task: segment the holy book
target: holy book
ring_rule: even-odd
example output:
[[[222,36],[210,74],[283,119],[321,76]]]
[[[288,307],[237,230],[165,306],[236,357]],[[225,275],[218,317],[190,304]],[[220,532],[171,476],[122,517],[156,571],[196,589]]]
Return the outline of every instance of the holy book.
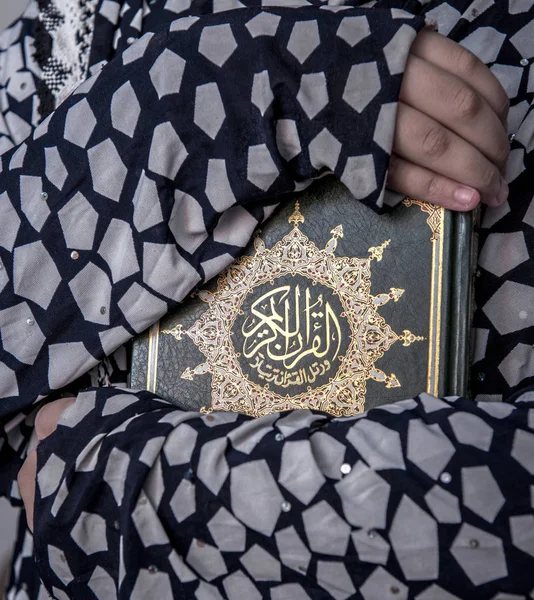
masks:
[[[342,184],[326,178],[294,198],[285,199],[257,234],[240,259],[136,340],[133,346],[131,387],[150,390],[186,410],[228,410],[259,416],[275,412],[305,408],[322,411],[338,416],[351,416],[376,406],[408,398],[425,391],[434,395],[467,394],[472,269],[474,244],[471,215],[453,212],[407,197],[390,214],[378,215],[354,199]]]

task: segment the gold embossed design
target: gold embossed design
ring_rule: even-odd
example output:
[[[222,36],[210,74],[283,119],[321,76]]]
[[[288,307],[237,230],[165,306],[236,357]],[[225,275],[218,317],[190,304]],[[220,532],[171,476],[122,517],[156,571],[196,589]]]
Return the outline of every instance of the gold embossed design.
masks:
[[[195,294],[208,305],[207,309],[193,325],[185,332],[179,324],[163,332],[174,336],[179,341],[188,336],[206,358],[205,362],[193,368],[188,367],[181,376],[188,380],[211,373],[212,405],[202,411],[227,410],[241,412],[257,417],[274,412],[303,408],[321,410],[337,416],[348,416],[363,412],[367,380],[372,379],[390,388],[402,385],[394,374],[387,375],[377,367],[376,362],[400,339],[405,346],[423,339],[406,330],[400,335],[396,334],[376,310],[391,300],[397,302],[405,291],[397,287],[373,297],[371,293],[371,262],[380,261],[390,241],[369,249],[367,258],[336,257],[335,253],[339,239],[343,237],[343,228],[340,224],[331,231],[332,236],[323,250],[316,246],[299,228],[305,222],[297,202],[294,212],[289,219],[293,229],[271,248],[267,248],[258,234],[254,241],[255,255],[243,257],[220,275],[215,292],[201,291]],[[350,341],[343,356],[338,356],[339,365],[326,384],[315,387],[308,385],[305,391],[291,395],[279,393],[266,385],[255,383],[241,370],[240,355],[234,347],[235,323],[246,297],[258,287],[289,275],[305,277],[313,285],[326,286],[338,297],[344,311],[337,318],[345,319],[350,329]]]
[[[427,202],[408,197],[403,199],[403,204],[408,207],[414,205],[418,205],[422,211],[428,214],[427,223],[432,231],[432,235],[430,239],[431,243],[440,240],[442,221],[443,223],[443,213],[444,209],[442,207],[431,204]]]
[[[425,338],[422,336],[417,336],[412,333],[408,330],[404,330],[402,336],[399,336],[399,339],[403,340],[403,346],[409,346],[416,341],[423,341]]]
[[[240,331],[242,338],[240,355],[251,370],[251,376],[263,383],[272,384],[283,389],[308,384],[315,384],[333,370],[336,359],[340,360],[340,352],[345,344],[341,319],[342,307],[329,289],[294,276],[283,285],[266,285],[267,291],[263,293],[261,287],[255,295],[252,304],[239,311],[239,316],[245,317],[236,321],[232,333]]]
[[[184,332],[181,324],[176,324],[172,329],[168,330],[162,330],[162,332],[160,333],[172,335],[177,341],[181,341],[183,337]]]
[[[430,240],[433,244],[432,251],[431,286],[429,336],[433,342],[429,350],[427,384],[427,392],[439,396],[439,371],[440,349],[441,315],[442,289],[442,269],[444,246],[444,240],[442,234],[442,229],[444,222],[445,208],[409,197],[403,199],[403,205],[409,207],[417,204],[422,211],[428,214],[427,222],[432,232]]]

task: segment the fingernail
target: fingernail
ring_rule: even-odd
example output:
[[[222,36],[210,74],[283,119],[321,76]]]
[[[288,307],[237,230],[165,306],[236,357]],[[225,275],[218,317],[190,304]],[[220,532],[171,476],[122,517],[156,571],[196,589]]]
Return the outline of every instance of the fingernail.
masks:
[[[475,193],[472,189],[461,187],[455,190],[454,194],[454,198],[457,202],[465,207],[469,207],[471,204]]]
[[[509,195],[509,187],[504,178],[502,178],[500,191],[499,192],[497,197],[497,201],[498,205],[502,205],[507,199]]]

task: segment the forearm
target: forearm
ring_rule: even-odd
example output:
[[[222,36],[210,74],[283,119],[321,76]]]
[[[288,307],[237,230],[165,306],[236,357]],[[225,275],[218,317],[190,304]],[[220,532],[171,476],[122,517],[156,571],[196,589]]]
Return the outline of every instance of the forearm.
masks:
[[[436,399],[426,394],[387,407],[372,410],[356,419],[339,419],[303,410],[256,419],[233,413],[198,414],[181,412],[148,394],[99,389],[84,393],[63,415],[56,431],[39,445],[35,527],[36,555],[44,583],[77,599],[93,590],[98,597],[141,598],[149,587],[162,598],[228,595],[242,585],[249,599],[267,597],[288,582],[318,594],[354,594],[362,584],[375,585],[376,570],[387,573],[386,586],[423,592],[433,581],[459,597],[485,598],[490,582],[513,593],[528,593],[529,534],[519,535],[530,520],[529,490],[533,482],[534,465],[531,451],[534,441],[527,419],[533,402],[519,402],[514,406],[497,403],[477,403],[464,399]],[[483,552],[493,567],[481,568],[477,558]],[[512,531],[512,546],[503,544]]]

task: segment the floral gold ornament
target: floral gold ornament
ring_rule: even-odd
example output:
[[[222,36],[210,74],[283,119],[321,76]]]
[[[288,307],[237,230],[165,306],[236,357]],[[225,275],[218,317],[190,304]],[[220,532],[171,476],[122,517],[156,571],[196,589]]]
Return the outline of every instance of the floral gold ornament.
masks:
[[[415,205],[418,205],[422,211],[428,214],[427,223],[432,231],[432,235],[430,239],[431,242],[435,242],[439,240],[441,233],[441,227],[443,220],[443,208],[439,206],[434,205],[427,202],[408,197],[403,199],[403,204],[408,207]]]
[[[161,331],[182,343],[189,338],[205,358],[199,365],[187,367],[180,377],[190,380],[211,374],[211,405],[204,412],[227,410],[245,413],[257,417],[274,412],[303,408],[319,410],[338,416],[348,416],[363,412],[367,382],[370,378],[390,388],[402,386],[395,373],[385,374],[375,363],[399,340],[406,346],[425,339],[406,330],[400,335],[394,332],[377,310],[390,301],[398,302],[405,290],[398,288],[376,295],[371,295],[371,263],[381,261],[391,240],[369,249],[367,258],[336,257],[337,241],[343,237],[343,225],[336,226],[324,248],[320,248],[304,234],[301,227],[305,222],[298,203],[288,221],[294,227],[270,249],[257,233],[254,241],[255,255],[242,257],[219,276],[214,292],[203,290],[195,294],[209,306],[187,331],[179,324]]]

